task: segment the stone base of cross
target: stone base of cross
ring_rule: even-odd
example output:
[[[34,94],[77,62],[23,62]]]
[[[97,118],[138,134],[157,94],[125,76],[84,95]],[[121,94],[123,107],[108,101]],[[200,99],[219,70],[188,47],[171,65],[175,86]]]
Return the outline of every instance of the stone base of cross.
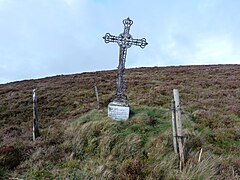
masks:
[[[145,38],[139,39],[133,39],[133,38],[129,32],[130,28],[133,23],[133,21],[128,18],[123,20],[124,28],[124,32],[122,33],[118,36],[114,36],[108,33],[106,33],[106,34],[103,38],[105,41],[105,43],[113,42],[117,42],[120,48],[119,57],[119,63],[117,73],[115,94],[113,98],[113,102],[111,103],[108,109],[110,111],[114,109],[116,110],[112,111],[116,113],[109,113],[110,114],[115,114],[115,116],[113,115],[109,115],[114,119],[122,119],[119,117],[115,117],[117,116],[116,114],[118,108],[119,113],[121,110],[117,107],[121,106],[124,107],[128,107],[128,102],[127,97],[125,94],[127,86],[126,87],[126,82],[124,78],[125,64],[126,60],[127,50],[129,48],[133,45],[139,46],[143,48],[149,43],[147,43]],[[111,106],[114,105],[114,108]],[[127,109],[126,111],[123,112],[127,112]],[[125,118],[126,117],[122,118],[125,119]]]

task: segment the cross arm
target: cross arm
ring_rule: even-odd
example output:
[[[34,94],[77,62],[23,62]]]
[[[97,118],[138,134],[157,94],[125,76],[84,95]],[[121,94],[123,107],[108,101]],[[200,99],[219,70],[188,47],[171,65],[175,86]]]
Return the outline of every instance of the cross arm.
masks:
[[[132,40],[134,45],[139,46],[142,48],[143,48],[148,44],[145,38],[141,38],[143,39],[134,39]]]
[[[117,42],[118,40],[118,36],[114,36],[109,33],[106,33],[104,37],[103,38],[105,41],[105,43],[113,42]]]

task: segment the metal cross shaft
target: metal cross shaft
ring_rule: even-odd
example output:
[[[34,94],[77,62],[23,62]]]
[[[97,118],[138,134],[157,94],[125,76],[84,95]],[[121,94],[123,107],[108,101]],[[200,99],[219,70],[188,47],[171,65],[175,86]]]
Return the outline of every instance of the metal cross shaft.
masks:
[[[133,23],[133,21],[128,17],[128,18],[123,20],[124,28],[124,29],[123,33],[119,34],[119,36],[115,36],[110,34],[111,33],[106,33],[106,34],[103,38],[105,41],[105,43],[114,42],[118,43],[119,47],[120,47],[119,58],[119,62],[117,75],[116,84],[116,88],[115,95],[113,101],[120,103],[128,104],[127,103],[127,96],[125,95],[126,89],[126,82],[124,78],[125,63],[126,61],[127,49],[131,47],[133,45],[139,46],[142,48],[143,48],[149,43],[147,43],[145,38],[139,39],[133,39],[130,33],[130,28]]]

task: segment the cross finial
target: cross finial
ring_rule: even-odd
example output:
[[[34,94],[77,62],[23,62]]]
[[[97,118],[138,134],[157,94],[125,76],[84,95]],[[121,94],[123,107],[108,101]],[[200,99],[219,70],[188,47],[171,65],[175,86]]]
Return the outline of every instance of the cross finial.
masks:
[[[128,16],[128,18],[123,20],[124,27],[124,31],[123,34],[129,34],[130,28],[133,23],[133,22]]]
[[[129,27],[133,24],[133,22],[128,16],[128,18],[123,20],[123,22],[124,26]]]

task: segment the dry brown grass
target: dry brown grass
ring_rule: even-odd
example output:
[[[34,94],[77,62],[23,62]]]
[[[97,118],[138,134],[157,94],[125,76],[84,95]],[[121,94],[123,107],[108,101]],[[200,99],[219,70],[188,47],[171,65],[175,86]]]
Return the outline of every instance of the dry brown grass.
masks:
[[[38,160],[35,167],[42,167],[51,161],[57,164],[62,160],[66,160],[71,155],[72,145],[65,142],[74,137],[74,134],[66,134],[65,129],[71,121],[89,112],[97,107],[93,83],[98,82],[101,110],[105,114],[104,109],[110,101],[114,91],[115,71],[104,71],[100,72],[51,77],[35,80],[23,81],[0,85],[0,150],[1,164],[0,173],[15,170],[16,175],[23,173],[31,166],[31,158]],[[172,89],[179,89],[183,108],[191,120],[192,124],[186,123],[185,127],[190,130],[189,137],[190,146],[189,151],[194,147],[197,151],[201,146],[221,159],[220,164],[219,177],[238,177],[240,166],[239,151],[240,143],[240,65],[214,65],[210,66],[191,66],[140,68],[126,70],[126,77],[128,84],[127,94],[132,107],[150,106],[156,106],[169,109],[172,96]],[[114,159],[114,156],[108,156],[114,146],[116,149],[116,156],[129,150],[127,144],[136,142],[135,147],[139,147],[138,141],[139,135],[133,134],[120,143],[125,149],[115,147],[113,142],[119,140],[119,136],[102,136],[102,140],[97,138],[101,133],[112,134],[118,130],[120,125],[106,120],[95,125],[90,117],[89,122],[83,122],[81,130],[76,128],[76,133],[80,133],[84,137],[74,140],[75,142],[82,141],[87,137],[92,137],[90,149],[85,149],[94,155],[97,146],[96,142],[102,144],[101,148],[97,150],[100,156],[105,158]],[[158,166],[165,167],[175,167],[176,156],[169,154],[170,149],[162,147],[171,142],[171,134],[165,134],[150,142],[160,147]],[[32,114],[31,92],[36,87],[38,96],[41,128],[42,135],[35,144],[31,140]],[[101,161],[97,157],[87,163],[86,167],[82,167],[82,172],[75,171],[84,178],[88,178],[92,166],[99,170],[91,174],[98,173],[99,177],[105,173],[105,177],[112,177],[114,173],[110,167],[101,165]],[[139,132],[144,133],[152,130],[137,127],[142,124],[154,125],[157,121],[147,111],[132,115],[132,120],[129,125],[133,126]],[[124,171],[129,168],[134,168],[132,177],[137,178],[144,165],[146,170],[146,162],[139,158],[135,157],[125,161],[119,170]],[[163,175],[168,178],[167,169],[150,166],[155,157],[151,154],[152,150],[156,154],[158,150],[150,147],[148,163],[151,172],[145,172],[145,177],[151,178]],[[53,167],[50,174],[47,169],[43,173],[50,175],[58,173]],[[78,161],[69,161],[67,166],[75,167]],[[16,163],[7,163],[12,155],[16,158]],[[171,159],[168,165],[163,161],[164,157]],[[194,166],[197,173],[200,165]],[[99,131],[103,126],[107,129]],[[36,175],[40,171],[32,171]],[[88,132],[90,127],[93,132]],[[186,169],[186,174],[191,174]],[[104,122],[109,125],[106,128]],[[127,171],[122,174],[128,175]],[[66,170],[66,174],[70,172]]]

